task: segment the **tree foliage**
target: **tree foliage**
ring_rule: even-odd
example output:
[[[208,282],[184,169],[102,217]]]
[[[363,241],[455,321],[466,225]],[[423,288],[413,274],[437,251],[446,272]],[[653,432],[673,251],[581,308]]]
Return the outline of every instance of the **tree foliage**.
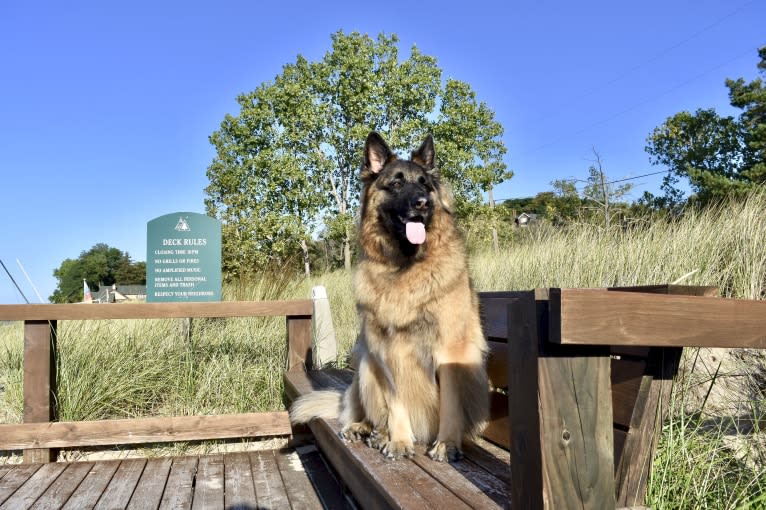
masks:
[[[125,285],[146,283],[146,267],[145,262],[133,262],[128,253],[101,243],[93,246],[90,250],[81,252],[77,259],[64,259],[59,268],[54,270],[53,275],[58,279],[58,285],[49,299],[53,303],[82,302],[83,294],[83,280],[86,280],[90,289],[96,291],[103,285],[109,286],[116,283]]]
[[[653,164],[666,166],[670,171],[663,184],[665,196],[659,199],[647,194],[643,200],[660,206],[675,207],[680,195],[672,176],[688,180],[697,201],[704,204],[719,200],[731,194],[740,195],[766,183],[766,87],[760,77],[749,83],[741,79],[726,81],[732,106],[743,109],[738,118],[720,115],[713,109],[699,109],[693,113],[680,112],[670,117],[648,137],[646,150],[650,155]],[[760,73],[766,71],[766,46],[759,50],[760,62],[758,66]]]
[[[210,138],[217,153],[207,172],[206,211],[222,220],[224,270],[232,277],[275,263],[279,264],[296,255],[301,240],[307,240],[315,229],[323,228],[328,238],[343,244],[343,257],[348,267],[355,212],[358,206],[358,172],[364,140],[372,129],[381,133],[396,152],[411,150],[428,131],[437,139],[437,162],[454,186],[461,209],[480,200],[481,193],[511,176],[502,160],[506,150],[501,138],[503,131],[487,104],[478,101],[469,84],[451,79],[443,83],[435,58],[423,54],[413,45],[408,58],[400,59],[397,36],[381,34],[375,39],[363,34],[338,32],[332,35],[332,47],[320,61],[312,62],[299,55],[294,63],[286,63],[278,77],[237,98],[240,110],[236,116],[228,115]]]

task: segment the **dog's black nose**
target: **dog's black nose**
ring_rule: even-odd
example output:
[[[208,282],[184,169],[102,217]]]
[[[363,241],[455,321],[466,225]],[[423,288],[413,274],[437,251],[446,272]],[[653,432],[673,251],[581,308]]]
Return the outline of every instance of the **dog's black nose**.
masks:
[[[424,196],[419,196],[421,197],[416,197],[413,201],[413,207],[418,210],[422,210],[427,208],[429,204],[429,200],[428,198]]]

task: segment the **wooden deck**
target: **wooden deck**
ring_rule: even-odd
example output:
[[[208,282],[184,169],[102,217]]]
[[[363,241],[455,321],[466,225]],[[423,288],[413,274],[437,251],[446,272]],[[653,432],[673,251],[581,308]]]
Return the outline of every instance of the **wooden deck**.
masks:
[[[290,509],[348,508],[348,504],[339,486],[315,448],[310,445],[293,449],[257,451],[203,456],[174,457],[63,463],[0,465],[0,509],[134,509],[138,510],[155,509]],[[314,483],[321,488],[321,493],[315,490]]]
[[[435,462],[425,454],[426,445],[416,445],[416,454],[413,458],[394,461],[388,460],[378,451],[360,442],[352,443],[339,439],[340,425],[338,420],[315,419],[308,425],[319,449],[361,507],[367,509],[434,509],[438,510],[467,509],[501,509],[509,507],[510,465],[510,452],[483,440],[464,446],[464,459],[453,463]],[[351,372],[344,370],[303,371],[295,370],[286,372],[285,381],[286,396],[290,400],[315,389],[343,388],[350,382]]]

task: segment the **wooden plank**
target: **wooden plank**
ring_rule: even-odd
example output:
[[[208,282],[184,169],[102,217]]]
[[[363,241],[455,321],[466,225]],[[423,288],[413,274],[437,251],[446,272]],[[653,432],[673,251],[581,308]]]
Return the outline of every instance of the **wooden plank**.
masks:
[[[41,464],[23,464],[25,465],[15,466],[0,479],[0,503],[2,503],[6,500],[33,475],[38,470],[41,468]]]
[[[488,341],[489,353],[487,361],[487,371],[490,383],[495,388],[505,388],[508,386],[507,361],[507,352],[508,348],[507,343],[503,343],[492,341]]]
[[[470,442],[464,443],[464,451],[465,457],[488,472],[491,473],[503,483],[506,488],[510,487],[511,480],[510,473],[510,454],[508,450],[496,446],[486,441],[479,439],[474,443]]]
[[[342,488],[332,476],[314,446],[310,445],[306,447],[299,447],[296,451],[290,450],[275,451],[274,455],[286,491],[291,510],[304,510],[324,508],[346,508],[348,504],[343,496]],[[312,478],[317,486],[316,491],[312,483]],[[320,501],[320,493],[325,497]],[[297,450],[301,450],[303,454],[299,454]]]
[[[259,508],[290,508],[290,504],[288,498],[287,493],[274,456],[274,452],[270,451],[256,451],[250,453],[250,458],[253,480],[257,500]]]
[[[470,508],[479,509],[505,509],[508,500],[507,487],[493,475],[469,460],[465,459],[459,462],[451,463],[445,463],[435,462],[426,456],[424,447],[418,447],[413,462],[426,472],[442,485],[451,491]]]
[[[644,505],[649,473],[660,436],[659,432],[667,415],[673,381],[679,364],[682,348],[653,348],[648,361],[650,377],[645,377],[638,395],[630,427],[626,435],[621,455],[615,457],[616,488],[617,502],[619,506]]]
[[[173,318],[216,317],[296,316],[311,316],[313,311],[312,300],[303,300],[198,302],[158,303],[124,303],[117,306],[108,306],[73,304],[44,304],[0,305],[0,320],[31,320],[35,321],[76,320],[143,319]]]
[[[258,508],[257,500],[252,475],[252,471],[249,455],[245,452],[239,452],[224,455],[225,473],[224,477],[225,481],[225,508],[242,509]]]
[[[66,464],[63,472],[35,502],[30,508],[30,510],[48,510],[54,508],[61,508],[68,501],[72,494],[93,467],[93,462],[73,462],[75,463]]]
[[[508,298],[484,298],[480,300],[480,312],[482,325],[485,336],[489,339],[497,341],[507,340],[507,318],[505,314],[508,302]]]
[[[274,436],[291,434],[287,410],[275,412],[251,413],[228,415],[185,416],[74,422],[62,422],[11,424],[0,425],[0,449],[43,448],[57,448],[79,446],[94,446],[118,444],[132,444],[171,441],[191,441],[195,440]]]
[[[627,432],[621,429],[615,428],[613,438],[615,462],[615,472],[619,473],[619,464],[624,448],[627,437]],[[616,479],[615,483],[616,485],[616,495],[619,497],[621,486],[620,480]]]
[[[313,367],[312,350],[312,324],[310,314],[303,316],[288,316],[286,320],[288,353],[287,357],[288,359],[287,370],[300,369],[305,370]]]
[[[713,297],[718,296],[718,289],[714,286],[693,286],[665,284],[663,285],[649,285],[641,286],[613,287],[607,288],[608,291],[635,292],[648,293],[667,294],[697,296],[704,296]]]
[[[560,328],[550,340],[564,344],[597,345],[624,344],[650,346],[689,346],[735,348],[766,348],[766,301],[741,300],[694,296],[651,294],[624,292],[604,292],[585,289],[555,289],[551,295],[552,307],[554,300],[561,314]]]
[[[549,344],[544,336],[546,315],[539,310],[531,292],[527,297],[516,299],[509,306],[509,405],[513,405],[511,416],[511,466],[524,466],[524,469],[511,469],[511,484],[512,508],[590,508],[594,509],[613,508],[615,503],[612,419],[608,348],[572,348]],[[549,321],[556,314],[550,310]]]
[[[95,507],[95,510],[122,509],[126,508],[129,502],[143,471],[146,464],[146,459],[126,459],[121,461],[119,466]]]
[[[292,370],[284,372],[283,378],[285,389],[285,398],[287,405],[299,397],[313,391],[312,383],[307,373],[301,370]]]
[[[197,469],[196,481],[192,508],[195,510],[203,510],[224,509],[224,462],[223,455],[213,455],[209,456],[200,457]]]
[[[432,478],[410,460],[404,459],[394,462],[387,461],[380,452],[361,443],[344,443],[338,436],[340,426],[336,419],[329,421],[318,419],[312,421],[309,425],[325,456],[356,499],[369,509],[410,508],[424,509],[467,508],[465,504],[440,484],[435,484]]]
[[[29,508],[51,485],[66,467],[64,463],[51,462],[44,465],[39,469],[20,487],[14,492],[12,496],[5,500],[0,509]]]
[[[163,510],[178,509],[178,510],[191,508],[193,493],[194,480],[198,461],[198,457],[181,457],[179,458],[174,458],[159,508]]]
[[[35,321],[26,320],[24,328],[23,387],[23,396],[24,400],[23,417],[24,423],[49,422],[55,419],[56,415],[55,407],[57,382],[56,373],[56,321],[39,320]],[[52,449],[29,449],[24,452],[24,463],[52,462],[56,460],[57,452]]]
[[[109,483],[113,475],[119,466],[120,461],[116,460],[96,462],[83,480],[63,507],[64,510],[80,510],[84,508],[93,508],[100,498],[103,491]]]
[[[523,469],[511,469],[511,508],[526,509],[538,509],[543,507],[543,464],[540,415],[538,411],[538,386],[539,382],[538,351],[538,327],[534,295],[530,292],[523,297],[512,300],[506,310],[508,321],[514,325],[508,328],[508,338],[509,342],[508,359],[509,386],[508,390],[509,408],[515,410],[510,415],[510,425],[512,429],[510,440],[510,456],[512,465],[523,466]]]
[[[487,426],[482,432],[482,437],[505,448],[509,448],[510,430],[508,403],[508,396],[501,393],[495,392],[490,392],[489,396],[490,402],[490,417]]]
[[[141,510],[151,508],[158,508],[166,483],[172,463],[172,458],[166,457],[164,458],[156,458],[147,460],[146,465],[136,486],[127,508],[130,510]]]
[[[636,402],[647,367],[646,361],[620,360],[613,359],[611,362],[611,378],[612,396],[613,422],[627,428],[630,426],[634,411]]]

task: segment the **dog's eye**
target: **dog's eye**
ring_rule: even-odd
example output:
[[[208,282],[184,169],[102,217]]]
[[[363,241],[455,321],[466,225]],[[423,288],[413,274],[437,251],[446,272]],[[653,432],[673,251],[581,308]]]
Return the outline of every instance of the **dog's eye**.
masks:
[[[426,185],[427,181],[425,177],[424,176],[420,176],[418,180],[418,182],[422,185]]]

